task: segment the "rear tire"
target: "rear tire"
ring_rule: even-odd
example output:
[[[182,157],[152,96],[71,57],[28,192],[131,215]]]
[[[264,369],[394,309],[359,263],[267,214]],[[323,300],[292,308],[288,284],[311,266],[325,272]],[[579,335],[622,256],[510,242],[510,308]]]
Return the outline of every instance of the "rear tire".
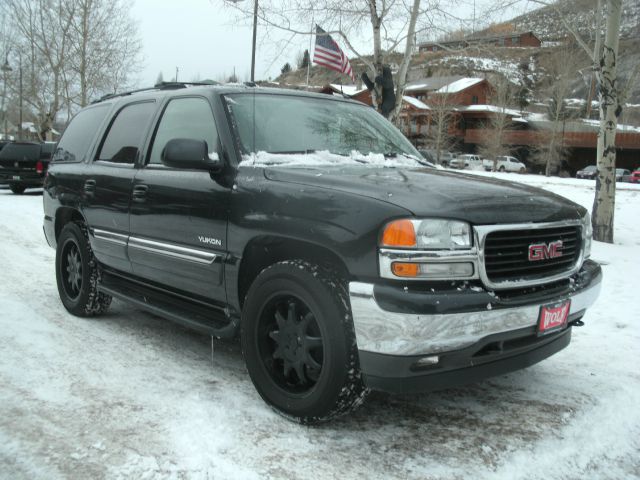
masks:
[[[84,317],[100,315],[107,311],[113,298],[98,291],[99,274],[97,261],[94,256],[89,242],[87,229],[83,224],[71,222],[65,225],[57,241],[56,258],[56,277],[59,296],[65,308],[74,315]]]
[[[499,168],[499,172],[505,172],[505,170],[506,170],[504,166],[502,166]]]
[[[10,184],[10,190],[15,194],[19,194],[17,195],[23,194],[26,189],[26,187],[22,185],[12,184]]]
[[[263,270],[252,284],[247,294],[242,315],[241,339],[243,352],[249,374],[262,399],[280,414],[304,424],[320,423],[350,412],[362,403],[367,392],[361,377],[355,336],[345,281],[336,274],[302,260],[292,260],[277,263]]]
[[[521,167],[519,171],[520,174],[524,174],[526,171],[527,170],[523,167]]]

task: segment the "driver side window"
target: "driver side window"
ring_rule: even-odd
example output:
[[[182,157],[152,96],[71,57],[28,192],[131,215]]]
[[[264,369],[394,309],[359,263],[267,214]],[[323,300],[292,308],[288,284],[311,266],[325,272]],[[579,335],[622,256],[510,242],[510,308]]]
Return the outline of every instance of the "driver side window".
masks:
[[[150,164],[161,164],[161,152],[169,141],[176,138],[200,140],[206,141],[210,153],[215,151],[218,140],[218,136],[212,111],[208,101],[203,98],[186,97],[173,99],[167,105],[163,113],[156,130],[148,162]]]

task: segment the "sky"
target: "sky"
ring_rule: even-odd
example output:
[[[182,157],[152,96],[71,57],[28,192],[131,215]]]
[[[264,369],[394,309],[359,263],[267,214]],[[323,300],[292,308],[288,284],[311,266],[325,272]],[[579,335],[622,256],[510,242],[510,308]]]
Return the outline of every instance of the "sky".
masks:
[[[143,44],[144,69],[138,74],[140,86],[151,85],[162,71],[165,82],[174,78],[178,66],[178,80],[210,79],[219,80],[221,76],[230,76],[235,68],[240,80],[250,80],[252,31],[250,23],[245,25],[235,22],[231,10],[222,6],[222,0],[182,0],[178,3],[165,0],[136,0],[130,13],[139,23],[139,34]],[[277,55],[270,46],[258,45],[256,59],[256,79],[275,78],[280,72],[280,68],[287,62],[294,62],[296,52],[308,47],[308,40],[298,39],[299,45],[292,44],[285,54],[276,59]]]
[[[143,44],[143,67],[138,76],[138,87],[153,85],[161,71],[165,81],[173,79],[178,68],[178,79],[184,81],[211,79],[216,80],[227,79],[235,71],[241,81],[250,80],[252,30],[251,22],[237,21],[235,13],[228,7],[223,6],[223,0],[182,0],[178,2],[166,0],[135,0],[130,13],[139,23],[139,34]],[[271,34],[270,38],[265,38],[259,23],[256,62],[256,79],[261,80],[277,77],[286,61],[294,65],[297,54],[309,48],[310,37],[295,37],[289,44],[287,34]],[[482,4],[490,4],[492,0],[457,0],[455,14],[471,18],[474,1],[479,11]],[[358,49],[368,53],[366,38],[351,39]],[[253,0],[239,0],[246,3]]]

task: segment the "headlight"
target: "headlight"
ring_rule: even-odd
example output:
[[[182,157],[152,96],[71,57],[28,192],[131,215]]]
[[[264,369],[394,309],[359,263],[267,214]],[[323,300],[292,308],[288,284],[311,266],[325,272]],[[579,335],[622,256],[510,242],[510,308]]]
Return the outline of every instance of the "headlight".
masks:
[[[593,233],[590,214],[587,212],[585,216],[582,219],[582,231],[584,247],[584,259],[590,258],[592,239]]]
[[[472,247],[471,227],[468,223],[455,220],[435,219],[401,219],[390,222],[384,227],[380,242],[379,260],[381,277],[385,278],[411,280],[463,280],[477,278],[477,253]]]
[[[417,220],[409,219],[404,219],[391,222],[384,227],[380,246],[387,247],[416,248],[426,250],[451,250],[470,249],[472,245],[471,234],[471,228],[468,223],[454,220],[432,219]]]

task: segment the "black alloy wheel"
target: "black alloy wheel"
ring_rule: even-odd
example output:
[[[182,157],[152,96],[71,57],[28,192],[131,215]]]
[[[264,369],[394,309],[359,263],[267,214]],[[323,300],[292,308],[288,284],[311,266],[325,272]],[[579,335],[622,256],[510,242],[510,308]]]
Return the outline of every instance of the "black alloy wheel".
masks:
[[[314,424],[324,422],[353,410],[362,402],[367,392],[362,380],[346,281],[334,271],[297,259],[278,262],[264,269],[253,282],[245,298],[242,314],[241,332],[242,350],[251,380],[264,401],[285,417],[306,424]]]
[[[258,328],[260,332],[258,343],[259,352],[264,366],[278,386],[289,393],[296,394],[305,393],[309,391],[316,385],[322,369],[323,357],[323,339],[314,314],[302,299],[290,295],[277,295],[265,303],[259,318]]]
[[[73,300],[77,299],[80,294],[82,286],[82,262],[78,245],[74,238],[68,238],[62,248],[61,269],[61,273],[63,281],[63,287],[68,298]]]
[[[57,240],[56,257],[56,277],[59,296],[65,308],[71,313],[77,316],[92,316],[104,313],[110,305],[112,297],[98,291],[98,286],[100,274],[88,237],[88,232],[85,225],[80,223],[70,222],[64,226]]]

